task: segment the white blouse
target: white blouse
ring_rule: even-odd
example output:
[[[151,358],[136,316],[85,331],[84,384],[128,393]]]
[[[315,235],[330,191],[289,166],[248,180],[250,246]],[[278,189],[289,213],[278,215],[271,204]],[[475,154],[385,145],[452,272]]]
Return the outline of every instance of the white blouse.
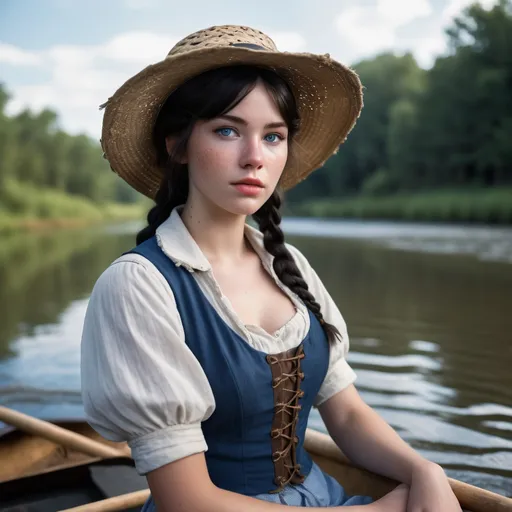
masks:
[[[120,257],[105,270],[94,286],[86,314],[81,345],[81,378],[83,402],[87,421],[102,436],[113,441],[128,441],[139,473],[143,474],[181,458],[208,450],[200,425],[216,410],[214,396],[202,367],[186,344],[183,327],[173,293],[166,280],[152,264],[140,255],[129,254]],[[178,207],[157,230],[157,240],[160,247],[176,266],[182,266],[191,272],[205,296],[227,324],[255,349],[268,353],[279,353],[298,346],[309,330],[309,317],[307,309],[298,296],[282,284],[272,268],[273,257],[264,249],[262,233],[247,224],[245,235],[259,256],[264,267],[278,285],[292,300],[297,312],[283,327],[271,334],[255,325],[243,325],[215,280],[210,264],[182,222]],[[294,246],[287,245],[310,290],[319,304],[325,320],[338,328],[343,337],[342,342],[331,346],[329,369],[314,404],[319,405],[354,382],[356,377],[345,358],[349,347],[346,325],[339,310],[305,257]]]

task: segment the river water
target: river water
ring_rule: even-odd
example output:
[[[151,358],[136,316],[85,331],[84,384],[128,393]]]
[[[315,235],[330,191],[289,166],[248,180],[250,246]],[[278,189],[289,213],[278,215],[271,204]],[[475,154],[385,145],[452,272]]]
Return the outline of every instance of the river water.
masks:
[[[289,219],[283,222],[288,241],[297,246],[311,262],[337,303],[347,322],[352,346],[348,359],[358,376],[356,383],[362,397],[384,417],[409,443],[427,457],[441,464],[451,476],[511,497],[512,491],[512,228],[499,228]],[[80,335],[89,294],[97,277],[110,262],[133,245],[136,224],[122,226],[5,236],[0,236],[0,404],[47,419],[84,417],[80,396],[79,359]],[[322,421],[314,410],[309,421],[312,428],[323,430]]]

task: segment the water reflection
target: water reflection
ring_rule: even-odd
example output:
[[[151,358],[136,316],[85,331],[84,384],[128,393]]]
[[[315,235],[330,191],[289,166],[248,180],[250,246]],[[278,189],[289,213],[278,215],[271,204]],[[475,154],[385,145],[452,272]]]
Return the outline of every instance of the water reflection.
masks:
[[[512,359],[512,265],[503,261],[482,261],[479,254],[445,254],[398,248],[397,240],[414,240],[416,249],[421,248],[421,236],[409,226],[380,226],[369,229],[367,224],[326,225],[315,221],[316,231],[309,236],[288,236],[289,241],[300,248],[317,271],[342,311],[348,324],[351,341],[350,362],[358,374],[357,385],[365,400],[396,428],[405,439],[427,456],[443,464],[453,476],[504,494],[512,494],[512,398],[510,370]],[[79,371],[79,340],[88,297],[96,279],[111,261],[133,245],[135,226],[127,226],[96,230],[67,231],[2,238],[0,246],[0,402],[41,417],[82,416]],[[470,232],[475,246],[489,242],[489,232]],[[313,224],[296,222],[288,225],[290,232],[308,231]],[[436,236],[446,239],[456,237],[454,232],[435,227]],[[317,414],[311,414],[310,426],[324,429]],[[422,242],[434,239],[429,227]],[[509,244],[510,231],[500,235]]]
[[[350,362],[358,374],[358,387],[364,399],[378,411],[404,438],[425,455],[444,465],[452,476],[507,494],[512,494],[512,428],[499,428],[512,423],[512,380],[510,371],[512,360],[512,265],[502,262],[484,262],[475,255],[404,251],[392,248],[388,241],[315,236],[311,237],[289,237],[290,241],[300,247],[325,283],[345,316],[351,339]]]
[[[451,399],[454,405],[466,406],[475,402],[474,392],[512,407],[510,363],[512,359],[512,266],[504,263],[483,263],[471,257],[404,252],[365,242],[351,240],[291,237],[293,243],[299,245],[328,287],[348,323],[353,348],[359,352],[372,354],[376,351],[388,355],[416,354],[429,362],[427,368],[417,364],[416,371],[429,374],[431,380],[458,391]],[[367,339],[378,339],[378,347],[374,342],[368,347]]]
[[[59,316],[73,300],[88,296],[95,280],[110,261],[133,244],[133,234],[122,236],[109,236],[99,230],[81,230],[79,231],[63,231],[8,236],[2,236],[0,247],[0,358],[14,355],[9,342],[21,335],[33,335],[37,326],[59,324]]]

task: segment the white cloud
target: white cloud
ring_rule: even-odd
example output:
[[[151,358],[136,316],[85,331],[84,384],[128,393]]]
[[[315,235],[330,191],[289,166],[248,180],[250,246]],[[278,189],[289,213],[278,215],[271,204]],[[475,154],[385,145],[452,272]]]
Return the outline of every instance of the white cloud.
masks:
[[[336,20],[335,24],[340,34],[349,44],[353,51],[361,56],[371,54],[392,46],[394,39],[394,27],[384,24],[374,10],[370,10],[365,7],[357,6],[345,10]]]
[[[417,39],[410,49],[413,53],[419,65],[424,68],[430,68],[433,64],[436,57],[444,52],[446,48],[446,39],[444,34],[435,33],[423,36]]]
[[[355,59],[373,55],[386,50],[395,49],[401,45],[398,35],[398,29],[415,20],[426,17],[432,14],[432,7],[427,0],[377,0],[376,6],[351,6],[341,12],[334,22],[339,33],[353,49]]]
[[[385,20],[388,25],[395,28],[406,24],[416,19],[430,15],[433,12],[432,7],[428,0],[378,0],[376,8],[377,13],[381,19]]]
[[[273,34],[270,34],[277,47],[280,51],[297,52],[303,51],[306,46],[306,41],[304,37],[300,34],[296,32],[277,32]]]
[[[4,61],[16,66],[32,63],[43,63],[51,75],[49,80],[43,83],[21,86],[11,91],[13,98],[7,108],[8,113],[14,114],[27,107],[37,111],[48,107],[58,112],[61,125],[71,133],[85,132],[97,139],[101,128],[101,113],[97,107],[106,100],[130,77],[148,65],[164,59],[170,49],[178,39],[169,36],[143,32],[130,32],[118,35],[100,45],[58,45],[37,53],[30,53],[13,46],[9,48],[9,59],[0,51]]]
[[[408,51],[412,52],[421,66],[427,68],[432,66],[436,56],[443,54],[447,51],[445,28],[450,25],[454,17],[460,14],[464,8],[472,4],[475,0],[448,0],[440,11],[435,12],[429,0],[376,0],[376,5],[348,5],[338,16],[335,20],[335,26],[341,38],[345,42],[352,61],[374,56],[379,53],[391,50],[399,54]],[[483,0],[479,2],[487,9],[495,4],[497,0]],[[414,26],[414,30],[406,29]]]
[[[11,65],[22,66],[36,66],[41,64],[41,60],[40,56],[34,53],[23,50],[12,45],[0,42],[0,62],[6,63]]]
[[[169,51],[178,41],[178,39],[163,35],[146,32],[129,32],[117,36],[112,39],[101,49],[104,57],[122,62],[139,63],[143,64],[163,60]]]

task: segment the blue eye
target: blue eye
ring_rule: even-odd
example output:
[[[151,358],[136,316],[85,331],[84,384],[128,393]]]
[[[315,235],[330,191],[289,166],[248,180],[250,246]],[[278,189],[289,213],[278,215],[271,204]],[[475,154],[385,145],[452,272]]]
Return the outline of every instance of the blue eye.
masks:
[[[224,137],[229,137],[234,131],[233,129],[228,127],[223,127],[225,128],[220,128],[214,131]]]
[[[272,133],[265,136],[265,140],[268,142],[273,143],[280,141],[278,140],[283,140],[283,137],[276,133]]]

